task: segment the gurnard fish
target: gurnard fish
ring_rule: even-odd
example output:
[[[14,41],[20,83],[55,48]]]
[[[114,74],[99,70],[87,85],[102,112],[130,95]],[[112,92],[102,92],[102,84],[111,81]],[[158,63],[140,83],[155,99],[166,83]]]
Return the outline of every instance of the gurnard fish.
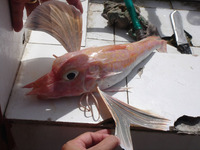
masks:
[[[157,130],[167,130],[169,120],[162,118],[129,105],[107,94],[105,90],[111,87],[125,78],[133,69],[137,65],[151,54],[153,50],[157,49],[161,51],[166,51],[166,42],[158,37],[154,36],[149,37],[138,42],[126,44],[87,48],[80,51],[82,34],[82,15],[79,10],[73,6],[63,2],[57,1],[50,1],[42,4],[35,9],[28,18],[26,24],[25,23],[26,28],[45,32],[51,35],[59,41],[64,47],[69,52],[61,56],[55,56],[55,60],[53,63],[51,72],[48,73],[37,80],[25,86],[25,88],[33,88],[27,95],[36,95],[40,98],[53,99],[64,97],[79,96],[91,95],[96,99],[92,93],[98,93],[107,107],[115,122],[115,134],[120,140],[120,146],[126,150],[132,150],[133,146],[131,138],[130,129],[131,124]]]

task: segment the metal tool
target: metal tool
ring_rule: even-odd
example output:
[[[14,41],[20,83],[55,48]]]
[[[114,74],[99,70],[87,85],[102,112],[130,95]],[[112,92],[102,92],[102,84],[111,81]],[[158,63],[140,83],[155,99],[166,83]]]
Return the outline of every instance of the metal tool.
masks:
[[[173,29],[174,31],[175,37],[177,44],[177,48],[181,53],[188,54],[192,54],[190,47],[185,34],[183,27],[182,19],[180,13],[177,11],[173,11],[170,15],[171,20]]]

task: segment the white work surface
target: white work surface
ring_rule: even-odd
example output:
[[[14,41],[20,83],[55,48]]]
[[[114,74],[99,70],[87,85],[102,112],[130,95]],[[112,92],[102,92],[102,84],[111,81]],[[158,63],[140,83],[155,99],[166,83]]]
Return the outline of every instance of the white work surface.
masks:
[[[131,88],[128,93],[125,92],[113,93],[113,96],[133,106],[162,116],[171,120],[171,127],[177,118],[183,115],[200,116],[200,103],[199,99],[200,95],[200,56],[184,55],[178,53],[174,47],[168,45],[168,53],[154,53],[136,67],[133,71],[127,78],[128,82],[127,86]],[[62,46],[55,42],[51,43],[49,42],[52,38],[45,33],[33,32],[31,35],[30,40],[26,47],[24,55],[21,61],[21,64],[9,102],[6,113],[6,118],[12,120],[39,121],[43,121],[63,123],[73,123],[96,124],[110,117],[110,115],[105,107],[101,104],[100,112],[101,118],[97,121],[93,120],[93,118],[84,116],[84,112],[79,109],[78,105],[80,97],[73,97],[54,100],[39,100],[33,96],[28,96],[24,95],[31,89],[24,89],[23,86],[35,80],[51,70],[51,66],[54,59],[53,54],[60,56],[66,52]],[[124,30],[116,29],[113,32],[113,28],[107,26],[107,22],[101,15],[103,8],[101,3],[96,3],[94,2],[89,5],[87,28],[87,33],[84,34],[83,38],[86,38],[82,48],[93,46],[98,46],[112,44],[126,43],[132,40],[125,34]],[[155,15],[153,23],[158,23],[158,29],[161,35],[169,36],[173,33],[172,30],[169,15],[173,10],[168,8],[153,8],[141,8],[142,14],[147,18],[152,18],[151,14]],[[196,24],[188,22],[187,25],[187,31],[193,33],[195,47],[191,47],[195,54],[199,54],[199,49],[200,43],[196,37],[200,35]],[[116,86],[126,86],[126,80],[124,80]],[[185,16],[190,11],[181,11],[182,16]],[[198,11],[192,11],[196,14],[200,15]],[[98,114],[96,110],[94,114]],[[85,14],[85,21],[87,17]],[[193,28],[196,32],[194,34]],[[40,39],[46,39],[43,41]]]

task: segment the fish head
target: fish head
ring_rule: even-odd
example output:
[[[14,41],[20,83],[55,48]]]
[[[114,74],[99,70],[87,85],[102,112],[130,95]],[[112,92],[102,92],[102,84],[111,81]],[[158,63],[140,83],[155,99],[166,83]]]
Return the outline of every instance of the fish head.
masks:
[[[93,92],[96,88],[97,81],[99,76],[99,68],[98,63],[91,61],[91,60],[87,55],[79,53],[75,53],[71,52],[59,57],[57,57],[52,66],[52,70],[48,73],[37,80],[25,86],[25,88],[32,88],[32,92],[31,90],[27,95],[36,95],[40,98],[45,99],[53,99],[63,97],[74,96],[78,96],[84,93],[91,92]]]

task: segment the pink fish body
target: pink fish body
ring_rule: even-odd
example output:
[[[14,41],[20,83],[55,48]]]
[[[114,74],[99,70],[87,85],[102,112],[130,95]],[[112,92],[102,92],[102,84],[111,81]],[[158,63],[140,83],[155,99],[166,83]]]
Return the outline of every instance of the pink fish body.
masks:
[[[133,150],[133,148],[130,131],[130,125],[132,124],[158,130],[166,130],[167,128],[168,120],[151,114],[124,103],[117,99],[112,97],[104,92],[102,91],[110,87],[111,87],[125,78],[134,68],[138,64],[152,53],[153,50],[158,49],[161,51],[166,51],[166,42],[155,36],[149,37],[138,42],[126,44],[87,48],[80,51],[82,28],[82,24],[81,13],[74,7],[65,3],[57,1],[50,1],[44,3],[35,9],[29,17],[26,24],[26,27],[33,30],[37,30],[47,32],[57,39],[64,47],[69,52],[56,58],[52,66],[52,70],[48,73],[37,80],[25,86],[25,88],[33,88],[27,95],[36,95],[40,98],[51,99],[74,96],[78,96],[82,95],[81,100],[84,98],[89,99],[88,96],[90,93],[95,101],[95,104],[98,104],[97,100],[93,94],[93,92],[98,93],[110,112],[116,124],[115,130],[115,134],[120,140],[120,146],[126,150]]]
[[[56,58],[54,62],[52,67],[52,71],[29,85],[25,86],[27,88],[34,88],[29,94],[33,95],[37,95],[46,98],[57,98],[69,96],[78,96],[82,94],[96,90],[96,86],[103,90],[108,88],[114,85],[123,79],[131,72],[134,67],[151,54],[154,49],[160,48],[164,49],[165,41],[161,40],[157,37],[149,37],[141,41],[129,44],[113,45],[99,47],[95,47],[89,48],[79,51],[72,52]]]

